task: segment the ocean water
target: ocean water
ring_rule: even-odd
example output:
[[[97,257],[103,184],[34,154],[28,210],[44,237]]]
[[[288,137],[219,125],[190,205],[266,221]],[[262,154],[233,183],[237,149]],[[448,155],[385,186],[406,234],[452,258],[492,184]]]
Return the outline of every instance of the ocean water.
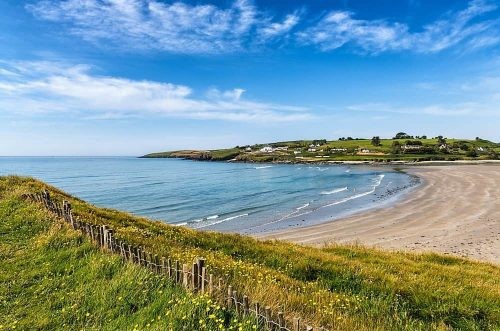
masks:
[[[253,164],[214,162],[202,162],[174,159],[144,159],[129,157],[0,157],[0,175],[15,174],[38,178],[96,205],[118,209],[164,221],[176,225],[200,229],[248,233],[256,233],[319,223],[339,218],[358,211],[376,207],[392,202],[417,184],[416,179],[387,167],[372,168],[363,166],[286,164]]]

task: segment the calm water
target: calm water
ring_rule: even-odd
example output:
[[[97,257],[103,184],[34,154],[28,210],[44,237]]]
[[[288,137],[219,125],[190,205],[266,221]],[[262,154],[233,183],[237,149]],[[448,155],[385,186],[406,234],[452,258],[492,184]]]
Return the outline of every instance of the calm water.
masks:
[[[415,183],[408,175],[385,168],[376,169],[360,167],[338,166],[279,165],[200,162],[172,159],[143,159],[128,157],[89,158],[79,157],[1,157],[0,162],[0,175],[13,174],[32,176],[45,181],[94,204],[123,210],[176,224],[195,228],[250,233],[318,223],[393,201]]]

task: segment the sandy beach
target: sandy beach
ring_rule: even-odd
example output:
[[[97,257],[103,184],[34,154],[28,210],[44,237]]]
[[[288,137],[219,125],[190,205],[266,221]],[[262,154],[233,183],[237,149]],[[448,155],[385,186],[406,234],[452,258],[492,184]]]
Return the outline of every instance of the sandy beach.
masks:
[[[330,243],[355,243],[389,249],[416,251],[432,251],[500,264],[500,164],[478,164],[476,165],[450,165],[405,167],[405,172],[419,176],[422,180],[422,184],[399,201],[391,206],[363,212],[341,219],[313,226],[298,228],[260,235],[259,238],[268,239],[274,238],[303,244],[320,246]]]

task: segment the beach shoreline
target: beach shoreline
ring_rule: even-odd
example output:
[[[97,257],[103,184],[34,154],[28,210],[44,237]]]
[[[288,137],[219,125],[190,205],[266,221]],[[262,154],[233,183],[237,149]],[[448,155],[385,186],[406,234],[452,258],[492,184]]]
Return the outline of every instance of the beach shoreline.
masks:
[[[386,249],[425,252],[434,252],[470,258],[500,264],[500,195],[500,164],[453,164],[417,166],[402,165],[402,170],[421,179],[421,184],[407,193],[393,204],[356,213],[346,217],[320,224],[255,235],[259,239],[280,239],[308,245],[319,246],[335,243],[341,244],[354,243]]]

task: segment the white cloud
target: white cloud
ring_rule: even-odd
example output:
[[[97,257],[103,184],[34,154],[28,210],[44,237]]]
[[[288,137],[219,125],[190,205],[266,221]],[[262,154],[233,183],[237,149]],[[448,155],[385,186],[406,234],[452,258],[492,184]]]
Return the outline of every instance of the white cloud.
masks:
[[[375,113],[389,113],[404,114],[423,115],[446,116],[500,116],[500,110],[493,101],[494,101],[494,96],[490,94],[489,99],[475,102],[466,102],[450,104],[441,103],[431,104],[426,104],[419,106],[400,106],[389,103],[369,103],[353,105],[347,107],[347,110],[352,111],[357,111]]]
[[[480,48],[494,45],[500,42],[498,37],[500,31],[498,18],[479,22],[476,19],[484,14],[498,10],[497,6],[482,0],[472,0],[467,8],[459,12],[449,13],[447,17],[426,25],[418,32],[411,32],[409,26],[403,23],[393,23],[382,20],[370,20],[356,19],[354,13],[345,11],[334,11],[327,14],[315,25],[297,33],[299,39],[302,43],[315,45],[325,51],[333,50],[346,45],[370,53],[379,53],[385,51],[400,51],[405,50],[423,53],[435,53],[457,45],[463,42],[468,44],[468,48]]]
[[[293,14],[288,14],[283,21],[284,22],[279,22],[271,23],[268,25],[263,27],[260,31],[263,39],[265,40],[279,36],[281,36],[288,33],[299,23],[300,17],[297,13]]]
[[[132,49],[151,49],[179,53],[218,53],[233,52],[244,49],[252,40],[251,36],[261,34],[275,37],[288,31],[297,23],[298,19],[295,15],[288,15],[283,23],[275,23],[261,12],[248,0],[236,0],[227,8],[220,8],[213,5],[192,5],[181,2],[167,3],[155,0],[68,0],[62,1],[44,0],[25,7],[38,18],[50,21],[67,23],[71,33],[93,42],[109,41],[116,45],[125,45]]]
[[[486,14],[496,11],[498,6],[485,0],[471,0],[466,8],[460,11],[450,12],[441,18],[414,31],[406,23],[392,22],[382,19],[369,20],[356,18],[356,12],[332,10],[319,19],[302,20],[298,10],[280,19],[276,20],[265,11],[258,8],[249,0],[236,0],[226,8],[208,4],[191,5],[180,1],[169,3],[156,0],[42,0],[25,7],[40,19],[65,24],[71,33],[91,42],[101,45],[112,45],[129,50],[156,50],[174,53],[209,54],[236,52],[250,49],[254,46],[269,43],[283,42],[290,39],[304,45],[313,45],[324,51],[329,51],[346,46],[372,54],[388,51],[410,51],[422,53],[434,53],[460,45],[464,51],[471,51],[500,44],[500,19],[496,18],[479,20]]]
[[[307,108],[246,100],[242,98],[243,89],[235,89],[228,91],[211,90],[209,98],[196,98],[191,88],[181,85],[151,81],[139,81],[122,78],[92,75],[90,66],[73,66],[59,63],[39,62],[0,62],[0,68],[12,72],[14,76],[0,77],[0,111],[6,113],[21,113],[46,112],[50,113],[70,112],[79,114],[89,118],[112,118],[134,116],[169,116],[183,118],[247,121],[289,121],[310,118]]]

